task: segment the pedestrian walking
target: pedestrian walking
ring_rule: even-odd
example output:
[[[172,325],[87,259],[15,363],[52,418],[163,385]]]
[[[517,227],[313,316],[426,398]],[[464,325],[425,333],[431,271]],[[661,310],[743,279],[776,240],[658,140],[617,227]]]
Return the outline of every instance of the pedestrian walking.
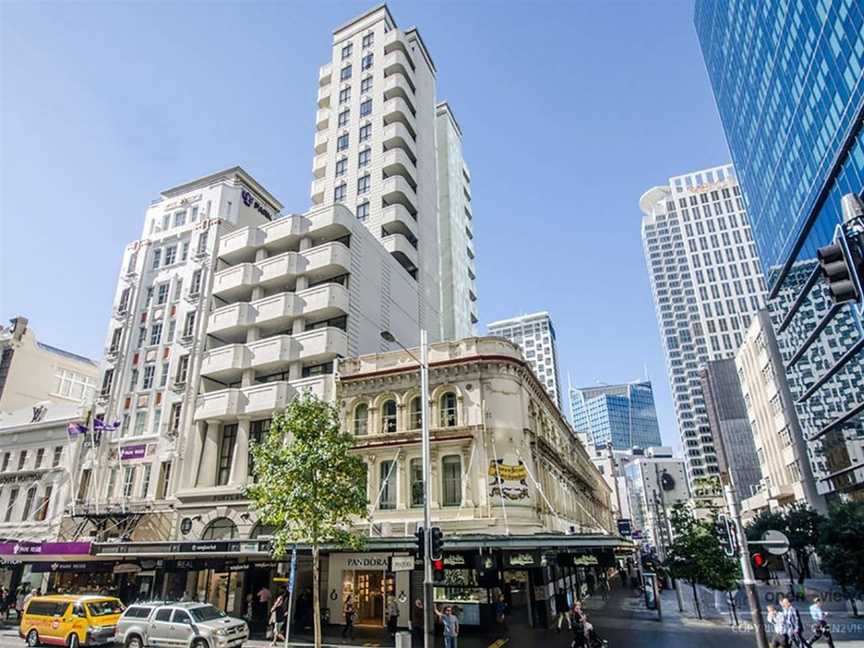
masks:
[[[781,597],[780,601],[782,609],[781,613],[783,618],[782,625],[783,633],[785,641],[785,648],[793,647],[796,648],[809,648],[809,643],[803,638],[803,627],[801,621],[800,615],[787,597]]]
[[[398,625],[399,608],[395,597],[390,596],[387,604],[386,611],[387,625],[389,634],[395,637]]]
[[[773,605],[767,605],[767,622],[772,630],[772,635],[771,644],[772,648],[785,648],[786,642],[783,630],[783,617],[782,612]]]
[[[822,638],[826,639],[829,648],[834,648],[833,638],[826,618],[827,614],[822,608],[822,600],[818,597],[814,597],[813,602],[809,609],[810,617],[814,621],[813,630],[814,634],[810,641],[811,645]]]
[[[498,597],[494,605],[495,618],[497,623],[503,627],[506,627],[507,605],[504,593],[498,595]]]
[[[347,594],[343,607],[343,615],[345,620],[342,632],[342,637],[345,638],[353,639],[354,633],[354,629],[353,625],[355,613],[355,608],[352,594]]]
[[[424,628],[425,621],[424,608],[422,600],[423,599],[417,598],[412,608],[412,632],[415,634],[422,635]]]
[[[460,627],[458,617],[453,612],[452,606],[447,605],[444,609],[443,613],[438,610],[437,607],[433,608],[443,626],[444,648],[457,648],[457,639],[459,635]]]
[[[571,628],[573,635],[573,639],[571,642],[571,648],[584,648],[587,646],[585,622],[586,618],[582,610],[580,601],[575,601],[570,611],[571,619]]]
[[[555,604],[557,617],[556,621],[557,631],[560,634],[563,623],[566,621],[568,629],[572,629],[571,617],[567,599],[566,591],[560,589],[555,595]]]
[[[269,621],[272,628],[272,641],[271,645],[276,645],[276,643],[285,639],[283,632],[285,625],[285,599],[284,595],[280,593],[275,600],[272,605],[269,617]]]

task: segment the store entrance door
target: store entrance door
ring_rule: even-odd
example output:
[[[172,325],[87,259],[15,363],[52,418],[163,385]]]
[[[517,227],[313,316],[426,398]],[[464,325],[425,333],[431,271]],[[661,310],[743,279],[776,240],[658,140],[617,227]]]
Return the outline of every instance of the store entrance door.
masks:
[[[507,608],[509,617],[508,621],[515,625],[520,625],[528,627],[532,626],[530,585],[529,572],[520,570],[503,572],[502,592]]]
[[[364,626],[382,627],[384,623],[384,612],[385,572],[378,570],[371,571],[356,570],[354,576],[354,590],[355,606],[357,613],[357,620],[355,625]]]

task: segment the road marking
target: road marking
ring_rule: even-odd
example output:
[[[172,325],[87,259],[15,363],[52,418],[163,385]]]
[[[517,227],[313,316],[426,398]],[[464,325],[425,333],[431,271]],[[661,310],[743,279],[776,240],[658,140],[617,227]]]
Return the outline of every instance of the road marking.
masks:
[[[510,638],[508,637],[509,638],[498,639],[494,642],[487,647],[489,648],[501,648],[508,643],[509,643]]]

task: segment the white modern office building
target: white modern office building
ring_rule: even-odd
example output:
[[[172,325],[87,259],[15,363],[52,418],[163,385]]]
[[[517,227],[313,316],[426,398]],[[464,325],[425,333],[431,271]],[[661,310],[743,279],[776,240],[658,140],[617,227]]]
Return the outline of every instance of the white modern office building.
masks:
[[[519,346],[527,360],[531,365],[540,381],[545,387],[551,398],[562,412],[561,388],[555,331],[549,312],[543,311],[509,319],[493,322],[487,325],[489,335],[507,339]]]
[[[419,319],[433,341],[442,338],[442,324],[447,335],[470,335],[476,316],[476,297],[470,176],[461,156],[461,132],[455,122],[441,126],[441,119],[453,119],[448,106],[436,100],[436,68],[417,28],[399,29],[386,5],[379,5],[337,28],[333,33],[331,61],[320,68],[310,197],[313,208],[333,203],[343,203],[380,242],[421,289]]]
[[[670,178],[668,185],[650,188],[641,198],[643,244],[679,430],[692,488],[695,478],[718,476],[719,466],[704,401],[699,372],[706,361],[733,358],[754,315],[764,303],[765,287],[748,220],[733,167],[726,165]]]

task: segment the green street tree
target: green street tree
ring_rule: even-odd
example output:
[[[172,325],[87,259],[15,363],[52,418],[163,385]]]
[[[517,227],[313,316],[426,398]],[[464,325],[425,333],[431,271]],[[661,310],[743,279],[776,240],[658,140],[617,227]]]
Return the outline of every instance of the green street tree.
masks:
[[[810,557],[819,538],[821,517],[816,511],[803,504],[796,504],[783,511],[764,511],[757,515],[745,529],[748,539],[753,540],[759,540],[766,530],[775,530],[783,532],[788,538],[795,557],[795,570],[797,574],[799,584],[803,583],[805,579],[811,576],[809,567]]]
[[[323,544],[333,544],[356,550],[362,545],[362,538],[351,533],[350,526],[353,519],[366,517],[368,506],[366,491],[366,469],[361,459],[350,453],[354,439],[341,431],[337,412],[333,407],[310,394],[303,394],[292,402],[282,415],[274,417],[269,433],[263,442],[252,447],[255,483],[247,487],[246,492],[259,512],[262,523],[275,527],[273,556],[283,557],[294,544],[310,545],[313,561],[314,646],[320,648],[322,639],[320,616],[320,549]]]
[[[670,519],[673,529],[673,541],[667,552],[667,563],[674,576],[690,582],[693,592],[698,618],[702,617],[696,586],[700,584],[712,589],[729,593],[735,589],[740,579],[740,568],[737,561],[725,555],[719,540],[715,535],[713,520],[697,520],[690,509],[684,503],[678,503],[672,509]]]
[[[822,566],[840,586],[845,596],[852,601],[853,610],[857,617],[858,611],[854,607],[854,599],[864,597],[864,544],[861,540],[864,536],[864,502],[849,502],[834,505],[821,525],[816,550],[822,561]]]

